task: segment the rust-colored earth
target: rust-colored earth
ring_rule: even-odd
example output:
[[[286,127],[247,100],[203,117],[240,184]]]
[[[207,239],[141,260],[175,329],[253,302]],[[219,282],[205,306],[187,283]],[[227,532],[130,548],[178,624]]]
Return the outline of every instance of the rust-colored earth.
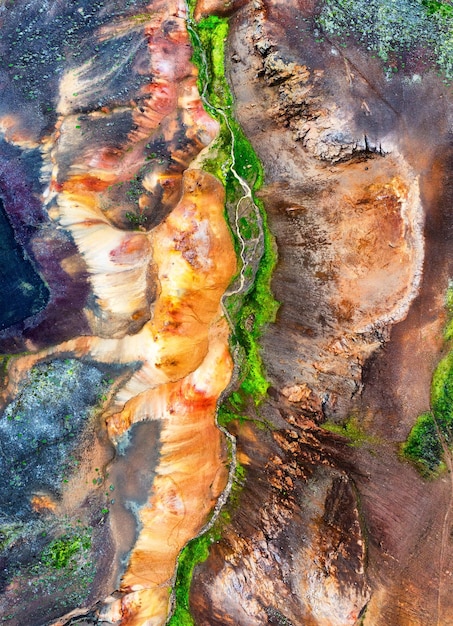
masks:
[[[312,4],[263,0],[239,9],[232,19],[229,46],[229,71],[238,118],[265,165],[266,183],[261,192],[278,248],[279,260],[273,281],[274,292],[281,305],[276,322],[263,336],[263,357],[273,385],[272,400],[254,417],[270,420],[284,432],[271,442],[260,430],[238,428],[239,447],[245,451],[249,473],[241,502],[225,538],[196,573],[190,601],[198,624],[286,624],[445,625],[453,623],[450,540],[452,489],[449,473],[429,483],[399,457],[399,449],[419,414],[429,409],[431,375],[446,349],[443,337],[445,295],[451,273],[451,147],[447,132],[452,103],[448,92],[432,77],[415,89],[401,76],[386,84],[378,64],[357,48],[338,49],[331,41],[318,42],[310,31]],[[356,529],[337,512],[333,517],[346,538],[320,544],[311,531],[315,515],[317,532],[326,533],[322,524],[330,517],[329,495],[338,483],[354,485],[351,500],[340,505],[341,512],[361,510]],[[367,433],[363,443],[344,449],[337,438],[317,430],[312,421],[350,420]],[[305,440],[310,432],[310,460],[317,469],[299,472],[304,463],[294,461],[298,438]],[[366,557],[347,543],[366,544]],[[337,559],[349,563],[348,574],[336,565]],[[281,452],[290,449],[290,459]]]
[[[1,247],[2,291],[0,335],[3,414],[0,421],[0,620],[12,626],[113,624],[157,626],[171,619],[178,557],[186,544],[203,530],[229,495],[220,539],[212,544],[208,559],[195,567],[187,604],[197,626],[446,626],[453,624],[452,455],[445,449],[446,470],[428,482],[399,452],[418,415],[429,409],[432,371],[444,354],[445,296],[452,274],[452,90],[429,69],[414,79],[414,58],[404,72],[386,77],[381,61],[351,41],[344,47],[316,31],[321,3],[303,0],[199,0],[194,19],[215,15],[230,18],[225,70],[233,94],[235,116],[264,165],[264,184],[259,192],[279,256],[270,286],[280,306],[275,322],[263,329],[259,348],[270,384],[265,400],[241,396],[243,417],[230,423],[230,440],[215,422],[219,403],[237,411],[237,400],[224,395],[240,387],[240,350],[230,350],[235,333],[222,305],[225,292],[247,258],[234,247],[232,232],[240,216],[227,225],[223,184],[202,168],[205,155],[216,155],[219,124],[205,111],[187,27],[188,7],[183,0],[155,0],[49,3],[17,1],[0,7],[2,56],[9,61],[0,73],[0,225],[8,244]],[[231,459],[240,463],[232,493]]]

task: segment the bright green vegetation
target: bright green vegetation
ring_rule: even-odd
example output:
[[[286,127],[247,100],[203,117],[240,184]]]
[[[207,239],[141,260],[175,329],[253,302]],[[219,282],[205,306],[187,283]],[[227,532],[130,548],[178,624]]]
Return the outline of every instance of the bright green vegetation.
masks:
[[[215,175],[226,188],[226,216],[230,225],[238,258],[246,262],[240,269],[245,287],[241,292],[230,295],[224,303],[227,314],[234,326],[232,341],[240,356],[239,389],[231,394],[219,409],[218,421],[223,427],[232,420],[245,419],[249,408],[255,409],[265,397],[268,387],[258,343],[264,326],[274,320],[278,306],[270,291],[270,281],[276,262],[276,252],[272,237],[268,229],[264,208],[254,195],[263,183],[263,171],[261,163],[232,113],[233,99],[225,74],[224,60],[226,39],[229,27],[227,19],[211,16],[195,24],[193,17],[195,0],[190,0],[189,30],[194,51],[192,59],[199,71],[198,87],[206,109],[220,124],[219,135],[202,162],[203,169]],[[208,558],[210,545],[219,540],[224,524],[228,522],[230,515],[228,511],[223,511],[209,531],[189,543],[180,554],[174,591],[176,607],[169,626],[193,626],[194,622],[190,614],[189,595],[194,566]],[[239,495],[245,480],[245,469],[237,463],[228,505],[230,510],[238,505]],[[239,202],[241,210],[241,219],[235,219]],[[256,250],[260,258],[256,259]],[[247,194],[248,187],[252,194]]]
[[[453,6],[447,2],[443,1],[433,0],[422,0],[422,4],[426,9],[429,15],[439,14],[443,17],[447,18],[453,16]]]
[[[40,560],[45,566],[57,569],[65,568],[71,563],[73,563],[75,558],[83,551],[88,551],[91,547],[91,538],[90,533],[86,532],[82,534],[66,535],[51,542],[42,553]]]
[[[30,580],[29,585],[33,594],[38,595],[44,592],[63,608],[75,606],[84,601],[88,595],[95,575],[96,569],[92,559],[92,529],[78,521],[77,524],[67,524],[63,535],[52,540],[42,551],[39,558],[39,562],[19,573]]]
[[[453,425],[453,350],[440,362],[435,371],[433,376],[431,392],[431,401],[432,411],[439,429],[448,444],[452,443]]]
[[[213,540],[209,533],[190,541],[179,556],[177,577],[174,590],[175,594],[176,607],[168,626],[194,626],[195,623],[190,613],[189,600],[189,592],[194,568],[196,564],[203,562],[209,557],[209,548]]]
[[[211,545],[220,540],[224,526],[230,521],[230,512],[222,511],[213,526],[204,534],[190,541],[182,551],[178,559],[177,577],[174,588],[175,598],[175,610],[167,626],[196,626],[190,612],[189,599],[190,588],[194,569],[197,564],[204,562],[208,558]],[[245,468],[238,463],[235,468],[235,475],[229,499],[229,505],[230,509],[238,505],[239,495],[245,480]]]
[[[402,455],[414,463],[424,476],[433,476],[442,468],[443,450],[443,443],[449,447],[453,442],[453,350],[439,363],[433,375],[431,391],[431,411],[421,415],[417,420],[402,448]]]
[[[427,477],[438,469],[442,458],[442,446],[440,441],[435,418],[430,411],[419,416],[408,437],[402,448],[402,453],[404,457],[414,463],[421,473],[423,475]]]
[[[424,476],[431,477],[444,467],[442,463],[444,446],[450,447],[453,443],[453,349],[439,363],[433,375],[431,389],[431,411],[421,415],[417,420],[402,448],[402,455],[414,463]],[[449,341],[452,337],[453,290],[450,286],[446,295],[446,306],[449,318],[446,328],[445,337]]]
[[[341,435],[349,440],[349,445],[353,447],[358,447],[367,443],[377,443],[376,439],[367,434],[359,422],[358,417],[352,416],[340,424],[330,423],[332,422],[326,422],[322,424],[323,428],[331,432]]]
[[[30,611],[30,619],[36,624],[44,616],[51,615],[56,609],[65,613],[85,603],[89,595],[96,572],[96,567],[92,557],[92,535],[96,531],[79,520],[72,522],[66,517],[53,520],[32,520],[22,524],[18,522],[10,523],[3,516],[0,520],[0,551],[7,564],[8,583],[14,586],[16,581],[20,580],[20,584],[14,594],[5,598],[4,612],[10,613],[10,618],[23,619],[23,608],[26,604]],[[27,553],[31,552],[31,558],[24,558],[24,545],[27,545]]]
[[[264,252],[256,274],[254,288],[245,297],[237,317],[236,335],[239,342],[244,348],[246,353],[246,358],[242,368],[242,374],[243,378],[240,390],[253,397],[256,405],[263,399],[269,386],[264,370],[259,349],[259,339],[266,324],[274,321],[279,305],[275,300],[270,290],[270,283],[272,274],[276,261],[276,254],[272,238],[267,227],[266,220],[263,215]],[[261,207],[259,202],[255,201],[257,205]]]
[[[392,67],[394,71],[403,66],[401,55],[412,48],[432,50],[435,63],[449,82],[453,77],[453,7],[449,0],[327,0],[319,17],[319,23],[324,31],[331,36],[336,36],[342,41],[347,37],[352,36],[364,45],[368,50],[373,51],[386,63],[392,56]]]
[[[206,109],[220,123],[220,132],[213,148],[203,163],[203,169],[215,175],[222,181],[226,189],[227,209],[238,255],[243,245],[247,256],[249,243],[262,238],[262,255],[253,281],[253,267],[241,268],[245,275],[245,281],[251,283],[249,290],[229,297],[225,304],[230,319],[234,320],[233,341],[237,343],[243,353],[240,376],[241,384],[240,390],[248,396],[252,396],[256,405],[264,398],[269,385],[266,378],[259,349],[259,340],[264,326],[275,319],[278,305],[271,292],[270,281],[276,262],[276,252],[274,242],[267,226],[266,215],[262,203],[254,197],[254,193],[262,186],[264,176],[261,163],[232,113],[233,98],[226,79],[224,65],[225,41],[228,31],[228,19],[211,16],[195,24],[192,20],[190,28],[194,50],[193,60],[199,69],[199,90],[204,96]],[[253,200],[243,199],[251,205],[246,216],[238,220],[239,233],[235,231],[236,225],[232,216],[240,199],[244,194],[243,188],[232,170],[233,161],[236,174],[245,180],[252,192]],[[235,141],[232,147],[232,134]]]

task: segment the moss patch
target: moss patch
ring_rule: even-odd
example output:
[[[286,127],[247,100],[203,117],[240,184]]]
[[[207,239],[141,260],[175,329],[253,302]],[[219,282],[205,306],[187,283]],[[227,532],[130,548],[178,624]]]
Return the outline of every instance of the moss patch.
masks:
[[[174,588],[176,608],[169,622],[169,626],[195,626],[195,623],[190,613],[189,600],[189,592],[194,568],[196,564],[203,562],[209,557],[209,548],[212,542],[212,537],[208,534],[193,540],[184,548],[179,557],[176,583]]]
[[[8,524],[3,518],[0,522],[0,536],[2,540],[0,554],[5,560],[7,567],[4,571],[7,575],[2,581],[16,590],[5,594],[3,609],[18,623],[36,623],[46,622],[85,603],[89,597],[96,570],[94,555],[92,549],[92,537],[95,530],[78,520],[75,524],[65,518],[57,520],[34,520],[20,526]]]
[[[431,392],[431,405],[434,416],[439,429],[448,444],[452,443],[453,413],[453,350],[440,362],[435,371],[433,376]]]
[[[423,476],[428,477],[438,470],[442,459],[442,446],[440,441],[435,419],[431,412],[427,412],[418,417],[418,418],[401,450],[403,457],[412,462],[419,470]]]
[[[190,20],[189,27],[194,48],[193,61],[199,69],[199,90],[204,96],[206,109],[220,123],[220,132],[213,148],[203,163],[203,169],[217,176],[225,185],[228,211],[237,253],[241,251],[243,243],[262,236],[262,247],[261,258],[251,286],[246,292],[233,295],[226,299],[225,306],[230,318],[234,320],[233,339],[243,353],[240,370],[241,389],[254,398],[255,405],[262,401],[269,386],[264,369],[260,352],[259,341],[264,327],[274,320],[279,306],[273,297],[270,287],[271,278],[277,259],[276,248],[268,227],[263,204],[254,195],[261,186],[264,178],[262,164],[232,113],[233,98],[225,74],[224,58],[225,54],[225,43],[228,32],[228,19],[211,16],[196,23]],[[250,211],[236,223],[231,223],[231,215],[237,203],[244,194],[244,190],[232,170],[233,165],[237,176],[243,178],[251,190],[255,211]],[[254,273],[253,268],[244,268],[240,271]],[[193,15],[194,2],[190,2],[191,10]],[[256,210],[259,214],[260,225],[258,224]]]
[[[82,551],[86,551],[90,549],[91,545],[91,538],[87,531],[83,534],[67,535],[62,537],[51,542],[42,553],[40,559],[45,566],[57,569],[61,569],[66,567],[75,560],[75,557],[79,555]]]
[[[353,447],[358,447],[367,443],[378,443],[377,439],[367,434],[356,416],[352,416],[346,420],[341,424],[337,424],[330,422],[326,422],[322,424],[323,428],[331,432],[341,435],[349,440],[349,445]]]
[[[445,341],[449,341],[453,339],[453,286],[451,283],[447,290],[445,300],[445,306],[447,313],[447,321],[444,332]]]
[[[422,48],[431,52],[425,59],[436,65],[444,75],[447,83],[453,79],[453,7],[448,1],[430,0],[326,0],[318,21],[324,32],[336,38],[342,46],[346,46],[348,38],[353,37],[370,51],[374,51],[385,63],[389,62],[388,70],[396,71],[404,68],[405,53]]]
[[[453,351],[450,351],[440,362],[434,372],[431,387],[431,411],[421,415],[417,420],[401,450],[403,457],[413,462],[424,476],[433,476],[442,469],[443,449],[444,445],[451,447],[453,440]],[[452,323],[453,303],[453,291],[450,285],[446,295],[446,306],[448,318],[445,333],[446,338],[450,343],[453,327]]]
[[[174,587],[175,608],[167,626],[196,626],[191,615],[189,600],[191,584],[194,570],[197,565],[207,560],[211,545],[220,540],[225,526],[231,519],[231,511],[239,505],[239,498],[246,479],[246,471],[243,465],[237,463],[229,501],[229,511],[223,510],[212,527],[204,534],[190,541],[182,551],[178,559],[178,566],[176,579]]]
[[[263,205],[254,195],[263,183],[264,174],[261,163],[232,113],[233,99],[225,74],[225,44],[229,26],[227,19],[211,16],[197,23],[192,19],[196,1],[189,0],[190,16],[188,26],[194,51],[192,59],[199,71],[198,87],[206,109],[220,124],[219,135],[202,162],[203,169],[215,175],[226,188],[226,214],[232,234],[238,259],[244,265],[239,268],[245,288],[227,297],[223,303],[232,325],[232,340],[239,362],[239,388],[219,407],[218,422],[224,426],[235,419],[246,419],[250,408],[255,409],[265,397],[269,384],[267,380],[260,352],[259,342],[264,326],[275,319],[278,306],[271,293],[270,281],[276,262],[276,248],[268,228]],[[175,610],[169,622],[170,626],[193,626],[194,622],[190,614],[189,597],[192,576],[196,564],[207,560],[211,543],[219,540],[223,527],[230,519],[229,511],[223,511],[208,532],[190,542],[180,554],[175,585]],[[230,511],[238,504],[240,492],[245,480],[245,469],[237,463],[228,506]],[[259,241],[261,247],[256,268],[246,262],[251,258],[251,250],[255,241]],[[235,218],[238,201],[246,203],[240,219]]]

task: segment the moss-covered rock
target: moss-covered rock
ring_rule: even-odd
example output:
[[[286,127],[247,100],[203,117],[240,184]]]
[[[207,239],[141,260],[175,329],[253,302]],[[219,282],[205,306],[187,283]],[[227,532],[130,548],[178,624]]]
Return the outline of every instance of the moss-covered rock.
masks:
[[[447,2],[436,0],[326,0],[319,18],[319,24],[328,36],[338,38],[341,46],[351,35],[369,50],[376,53],[385,63],[392,57],[392,70],[404,67],[402,56],[411,50],[423,48],[431,51],[433,61],[450,81],[453,77],[453,6]]]
[[[402,456],[415,464],[415,465],[424,476],[430,476],[439,469],[441,462],[443,452],[438,430],[434,416],[431,412],[427,412],[419,416],[402,448]]]

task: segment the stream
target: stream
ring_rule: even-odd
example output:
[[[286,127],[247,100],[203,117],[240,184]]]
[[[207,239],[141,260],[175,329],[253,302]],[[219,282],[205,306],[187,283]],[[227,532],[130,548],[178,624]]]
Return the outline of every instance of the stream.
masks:
[[[228,193],[228,172],[237,184],[239,195],[231,206],[227,192],[226,209],[229,225],[239,243],[240,270],[222,298],[222,310],[233,334],[236,324],[227,304],[236,298],[241,301],[245,295],[251,291],[254,285],[259,265],[264,253],[264,224],[260,209],[254,200],[252,188],[247,181],[237,170],[237,141],[234,127],[237,123],[232,116],[231,107],[227,105],[228,110],[213,103],[209,97],[208,92],[210,83],[213,79],[214,69],[211,65],[208,55],[198,31],[198,26],[193,17],[189,3],[186,3],[188,16],[187,27],[194,49],[198,52],[200,61],[196,63],[199,73],[199,91],[205,110],[220,122],[220,130],[218,135],[206,150],[208,154],[214,152],[222,130],[226,129],[228,134],[228,160],[222,164],[223,183]],[[211,518],[191,542],[206,535],[215,526],[221,511],[227,503],[235,480],[237,465],[237,451],[236,438],[224,427],[219,422],[217,413],[216,424],[227,440],[230,460],[227,485],[218,499]],[[241,347],[236,344],[232,349],[235,366],[235,373],[231,382],[224,395],[228,396],[230,391],[238,386],[238,361],[241,357]],[[241,223],[250,221],[256,225],[257,231],[253,237],[247,237],[242,233]],[[179,571],[176,572],[173,588],[173,601],[176,600],[176,611],[178,607],[177,598],[175,598],[175,587],[181,584]],[[175,626],[178,619],[174,612],[168,623]],[[240,305],[233,308],[233,314],[240,310]],[[260,174],[255,173],[256,180]]]

